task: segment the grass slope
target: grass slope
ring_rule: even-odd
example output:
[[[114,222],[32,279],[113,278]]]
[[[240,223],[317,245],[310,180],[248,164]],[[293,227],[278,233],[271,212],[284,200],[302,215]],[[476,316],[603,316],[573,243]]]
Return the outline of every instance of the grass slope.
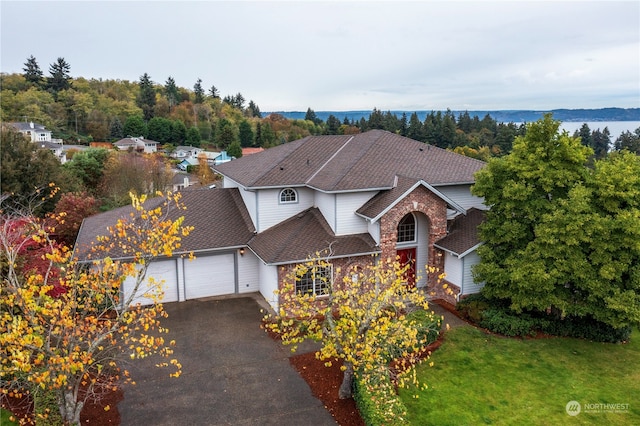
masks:
[[[523,340],[490,335],[471,327],[460,327],[447,332],[444,343],[432,356],[433,368],[427,362],[418,367],[418,378],[429,387],[424,390],[401,390],[400,394],[409,411],[409,418],[412,425],[468,425],[491,424],[544,425],[590,425],[594,424],[623,425],[640,424],[640,333],[635,330],[628,344],[606,344],[568,338],[529,339]],[[587,404],[608,404],[629,404],[626,412],[615,413],[608,410],[586,413]],[[578,401],[582,407],[582,413],[570,417],[564,409],[569,401]]]

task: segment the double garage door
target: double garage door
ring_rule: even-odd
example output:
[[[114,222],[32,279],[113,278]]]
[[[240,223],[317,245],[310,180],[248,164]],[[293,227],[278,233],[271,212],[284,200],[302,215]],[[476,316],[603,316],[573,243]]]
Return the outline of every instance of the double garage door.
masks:
[[[193,260],[181,259],[158,260],[151,263],[147,271],[147,277],[136,293],[131,304],[149,305],[153,303],[153,299],[149,294],[156,294],[160,291],[164,291],[163,303],[221,295],[232,294],[236,292],[235,285],[235,257],[233,253],[198,257]],[[124,301],[128,299],[135,289],[135,280],[129,277],[123,284]],[[157,284],[163,280],[161,285]]]

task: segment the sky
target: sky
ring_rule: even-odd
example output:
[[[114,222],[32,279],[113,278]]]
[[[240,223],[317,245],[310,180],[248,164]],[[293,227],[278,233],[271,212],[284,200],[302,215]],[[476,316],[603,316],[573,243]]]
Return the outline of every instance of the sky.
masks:
[[[59,56],[69,62],[71,77],[137,81],[146,72],[156,84],[164,84],[170,75],[178,85],[192,90],[198,77],[206,91],[214,84],[222,96],[242,94],[246,101],[253,100],[262,111],[295,111],[404,110],[546,110],[564,108],[640,108],[640,1],[586,1],[352,1],[138,1],[0,1],[0,72],[20,74],[28,57],[33,54],[45,75]]]

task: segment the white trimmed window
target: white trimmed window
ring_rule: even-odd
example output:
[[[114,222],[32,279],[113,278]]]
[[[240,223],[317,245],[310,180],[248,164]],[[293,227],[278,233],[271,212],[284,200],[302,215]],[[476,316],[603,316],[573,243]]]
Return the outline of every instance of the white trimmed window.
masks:
[[[316,265],[308,270],[305,274],[300,277],[296,283],[296,293],[301,294],[308,294],[317,296],[321,296],[329,294],[329,287],[332,277],[332,265],[322,266],[318,266]]]
[[[397,242],[412,242],[416,240],[415,236],[416,230],[416,223],[415,218],[413,214],[409,213],[402,218],[398,225],[397,232]]]
[[[280,193],[279,199],[281,204],[288,203],[295,203],[298,201],[297,198],[297,193],[294,189],[290,188],[284,188]]]

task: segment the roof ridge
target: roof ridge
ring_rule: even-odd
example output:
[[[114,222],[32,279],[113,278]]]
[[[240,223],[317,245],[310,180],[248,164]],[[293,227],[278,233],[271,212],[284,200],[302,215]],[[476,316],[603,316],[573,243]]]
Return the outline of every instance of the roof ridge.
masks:
[[[352,135],[339,149],[334,152],[332,156],[311,175],[305,182],[305,184],[309,184],[317,175],[322,170],[344,149],[355,137],[355,135]]]

